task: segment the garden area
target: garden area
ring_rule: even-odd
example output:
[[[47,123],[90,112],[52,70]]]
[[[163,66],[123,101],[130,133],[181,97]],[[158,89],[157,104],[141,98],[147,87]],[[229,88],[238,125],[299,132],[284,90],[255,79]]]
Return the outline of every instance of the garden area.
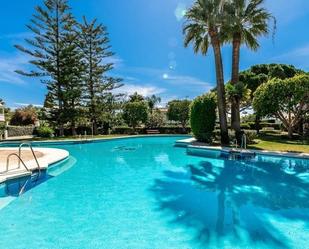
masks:
[[[31,140],[52,140],[102,138],[129,135],[158,134],[188,134],[194,136],[198,141],[213,145],[233,146],[235,143],[240,144],[244,133],[250,148],[285,151],[308,152],[309,122],[309,73],[287,64],[264,64],[254,65],[244,71],[240,71],[240,52],[243,44],[249,49],[255,51],[260,47],[259,38],[271,34],[275,37],[276,19],[267,10],[261,7],[262,1],[253,1],[247,5],[242,5],[238,2],[225,3],[222,10],[215,2],[211,4],[206,1],[197,1],[186,11],[183,30],[185,47],[193,48],[193,52],[207,55],[212,48],[215,65],[216,85],[207,93],[201,91],[201,96],[194,99],[172,99],[162,105],[160,95],[143,95],[137,92],[130,95],[122,92],[123,78],[112,76],[115,65],[111,59],[115,54],[111,49],[111,44],[106,26],[95,19],[89,21],[85,16],[79,21],[73,14],[66,0],[54,5],[52,1],[45,1],[44,8],[39,7],[27,26],[34,38],[25,40],[25,44],[14,46],[19,52],[31,57],[29,65],[32,69],[28,71],[16,69],[16,73],[26,77],[39,78],[46,87],[46,94],[43,107],[26,106],[15,109],[5,108],[5,99],[0,101],[6,121],[0,123],[0,137],[7,138],[30,136]],[[223,65],[221,50],[226,43],[232,45],[230,76],[230,80],[224,80],[224,72],[230,70]],[[235,22],[226,22],[226,20],[235,20]]]

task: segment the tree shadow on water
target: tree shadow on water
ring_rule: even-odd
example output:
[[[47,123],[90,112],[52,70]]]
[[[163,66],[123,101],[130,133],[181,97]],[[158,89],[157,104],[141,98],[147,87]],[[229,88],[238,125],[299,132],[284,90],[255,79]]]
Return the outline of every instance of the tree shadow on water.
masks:
[[[309,220],[309,176],[309,166],[307,161],[282,159],[270,160],[262,157],[252,161],[221,160],[215,159],[205,159],[196,164],[190,164],[185,167],[186,171],[165,171],[163,179],[156,179],[154,185],[151,189],[158,202],[158,210],[173,224],[179,224],[195,231],[193,241],[203,246],[208,246],[220,248],[227,242],[232,246],[252,248],[263,246],[274,248],[294,248],[289,239],[289,224],[283,222],[302,221],[308,228]],[[276,221],[284,224],[284,232],[276,226]]]

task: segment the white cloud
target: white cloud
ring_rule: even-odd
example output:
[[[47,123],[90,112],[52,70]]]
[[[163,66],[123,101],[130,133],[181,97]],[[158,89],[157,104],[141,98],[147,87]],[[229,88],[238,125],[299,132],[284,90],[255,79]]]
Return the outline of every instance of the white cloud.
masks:
[[[303,46],[295,49],[291,51],[272,58],[275,61],[283,63],[293,64],[296,66],[306,70],[307,69],[309,68],[309,62],[307,58],[309,57],[309,44],[307,44]]]
[[[122,67],[124,63],[123,59],[116,55],[109,57],[103,59],[102,63],[106,64],[107,63],[112,63],[114,64],[114,68],[117,68],[115,69]]]
[[[26,103],[13,103],[17,106],[19,106],[23,107],[31,105],[35,107],[39,107],[40,108],[44,106],[42,104],[38,104]]]
[[[1,56],[0,54],[0,82],[3,82],[13,84],[24,84],[25,82],[22,76],[15,73],[15,70],[22,70],[26,68],[29,60],[30,59],[26,56],[21,54],[19,55],[6,55],[2,54]]]
[[[162,93],[165,92],[165,89],[156,87],[156,86],[147,85],[129,84],[124,83],[124,86],[113,91],[116,93],[124,93],[128,95],[131,95],[135,93],[136,92],[141,95],[146,97],[154,94],[157,95]]]
[[[164,80],[170,82],[168,83],[174,84],[180,86],[187,86],[189,87],[196,86],[204,88],[206,90],[210,90],[213,86],[209,83],[197,78],[191,76],[185,75],[167,75],[166,73],[165,77],[163,77]]]

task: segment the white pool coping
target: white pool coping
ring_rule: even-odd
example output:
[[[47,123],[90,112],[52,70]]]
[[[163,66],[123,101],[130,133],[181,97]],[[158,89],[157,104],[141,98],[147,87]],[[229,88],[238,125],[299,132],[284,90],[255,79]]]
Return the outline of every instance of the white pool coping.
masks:
[[[39,152],[43,153],[43,156],[39,158],[38,159],[39,164],[41,169],[46,169],[51,165],[61,161],[69,157],[69,152],[65,150],[61,149],[51,148],[38,148],[34,147],[33,149],[35,152]],[[19,170],[18,168],[18,164],[16,163],[12,163],[9,168],[10,168],[9,172],[1,173],[0,174],[0,184],[12,179],[20,178],[21,177],[31,175],[31,172],[27,171],[23,166],[21,163]],[[33,171],[38,169],[35,159],[26,162],[25,163],[27,167],[30,171]],[[19,149],[18,148],[10,147],[2,147],[0,150],[14,150],[15,152]],[[6,162],[4,162],[4,163],[0,165],[0,172],[4,171],[6,166],[5,167]],[[31,150],[28,148],[24,148],[21,150],[27,150]]]
[[[189,139],[184,139],[176,141],[176,145],[178,146],[196,149],[215,150],[219,150],[224,152],[228,152],[235,151],[235,149],[234,148],[218,146],[210,146],[203,143],[197,142],[195,138],[187,138]],[[253,153],[262,155],[275,156],[290,157],[304,159],[309,159],[309,154],[307,153],[300,153],[286,152],[276,151],[260,150],[248,149],[246,150],[242,150],[241,152]]]

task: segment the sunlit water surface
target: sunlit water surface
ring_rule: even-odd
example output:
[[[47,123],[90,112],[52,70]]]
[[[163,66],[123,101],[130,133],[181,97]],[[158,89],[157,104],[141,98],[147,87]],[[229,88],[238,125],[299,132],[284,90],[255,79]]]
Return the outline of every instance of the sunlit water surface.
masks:
[[[156,137],[113,140],[106,142],[55,146],[69,151],[71,155],[70,159],[50,172],[53,177],[22,195],[0,210],[0,248],[17,249],[90,248],[129,249],[147,248],[151,249],[214,248],[297,248],[302,249],[309,248],[309,161],[287,158],[265,157],[260,156],[252,161],[237,161],[186,155],[186,149],[174,147],[174,143],[181,137]]]

